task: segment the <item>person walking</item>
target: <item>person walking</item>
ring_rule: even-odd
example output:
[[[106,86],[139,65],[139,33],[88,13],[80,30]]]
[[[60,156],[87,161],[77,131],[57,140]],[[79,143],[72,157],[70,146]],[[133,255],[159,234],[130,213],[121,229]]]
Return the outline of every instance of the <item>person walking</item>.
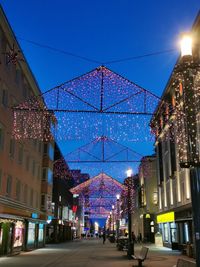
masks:
[[[103,235],[103,244],[105,244],[106,238],[106,234],[104,230]]]

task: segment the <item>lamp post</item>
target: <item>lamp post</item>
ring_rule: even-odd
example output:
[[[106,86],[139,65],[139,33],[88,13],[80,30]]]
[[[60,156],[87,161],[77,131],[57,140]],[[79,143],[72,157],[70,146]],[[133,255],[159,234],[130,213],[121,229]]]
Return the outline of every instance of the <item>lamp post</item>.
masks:
[[[127,254],[130,259],[132,254],[133,256],[134,252],[134,244],[132,238],[132,228],[131,211],[131,191],[133,184],[133,177],[132,175],[133,173],[131,169],[128,169],[126,173],[127,175],[127,180],[128,184],[127,185],[128,193],[127,197],[128,203],[128,235],[129,239],[128,244],[128,249]]]
[[[114,236],[114,208],[115,208],[113,204],[112,206],[112,218],[113,216],[112,221],[112,225],[113,227],[112,226],[113,238]]]
[[[176,71],[176,77],[180,84],[179,90],[181,89],[178,96],[178,100],[183,103],[182,108],[182,125],[184,125],[182,131],[184,134],[180,134],[178,142],[178,146],[180,163],[180,167],[190,169],[190,174],[191,194],[193,217],[196,248],[196,266],[200,266],[200,211],[199,207],[196,203],[200,203],[200,155],[198,142],[200,142],[199,137],[199,129],[200,117],[198,117],[200,110],[200,106],[199,93],[200,95],[199,85],[200,69],[199,56],[193,56],[192,42],[192,38],[188,35],[182,37],[181,44],[181,57],[180,62],[177,66]]]
[[[109,235],[111,232],[112,219],[111,214],[112,216],[112,212],[110,211],[109,225]]]
[[[117,201],[117,205],[116,209],[117,207],[116,218],[116,238],[120,237],[119,236],[119,219],[120,221],[119,216],[119,209],[120,209],[119,205],[120,195],[118,194],[116,195]]]

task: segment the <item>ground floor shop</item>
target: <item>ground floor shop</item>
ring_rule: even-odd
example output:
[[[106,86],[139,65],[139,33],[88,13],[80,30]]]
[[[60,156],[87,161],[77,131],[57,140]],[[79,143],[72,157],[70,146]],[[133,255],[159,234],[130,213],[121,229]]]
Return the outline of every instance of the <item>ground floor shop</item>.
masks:
[[[161,214],[157,216],[157,221],[159,225],[159,232],[161,233],[162,237],[163,245],[170,248],[182,250],[184,252],[189,256],[193,256],[194,254],[193,241],[193,229],[192,216],[192,212],[191,208],[186,210],[180,211],[174,211]]]
[[[44,246],[45,234],[45,222],[43,221],[36,220],[29,218],[25,218],[9,214],[0,214],[0,255],[10,255],[18,253],[23,250],[23,251],[38,248]]]
[[[73,238],[73,228],[70,222],[61,221],[61,220],[54,219],[46,225],[46,242],[49,243],[57,243],[66,241],[74,239]]]

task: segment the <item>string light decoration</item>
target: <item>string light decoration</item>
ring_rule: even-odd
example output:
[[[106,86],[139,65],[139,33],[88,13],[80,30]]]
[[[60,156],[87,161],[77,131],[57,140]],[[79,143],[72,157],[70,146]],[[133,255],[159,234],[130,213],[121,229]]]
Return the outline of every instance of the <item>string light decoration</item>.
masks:
[[[160,99],[155,95],[125,78],[103,66],[100,66],[92,71],[49,90],[36,98],[31,99],[14,108],[14,135],[17,139],[22,138],[35,138],[39,139],[43,138],[42,132],[42,128],[45,128],[47,132],[51,132],[57,140],[66,139],[71,140],[92,139],[102,135],[106,135],[117,140],[130,138],[135,141],[141,140],[142,132],[145,140],[153,140],[149,130],[149,118],[152,114]],[[57,123],[57,127],[52,128],[46,112],[55,116]],[[28,127],[20,127],[24,118],[28,119]],[[37,102],[44,102],[46,108],[39,106]],[[45,120],[44,126],[40,123],[38,128],[38,122]],[[26,131],[30,128],[30,124],[32,124],[33,131]]]
[[[122,194],[122,192],[126,190],[126,187],[122,184],[113,178],[104,173],[100,173],[100,174],[86,181],[71,189],[70,190],[72,194],[79,194],[81,199],[85,199],[80,202],[85,203],[84,208],[90,215],[90,217],[107,217],[112,207],[112,205],[114,205],[116,201],[116,193],[121,194]]]
[[[55,116],[52,111],[49,111],[44,103],[43,98],[33,97],[32,98],[13,108],[13,136],[16,140],[31,139],[36,139],[44,141],[49,141],[54,139],[53,133],[55,132],[55,128],[57,121]]]
[[[125,179],[124,183],[125,187],[125,189],[122,193],[123,210],[124,212],[128,212],[133,213],[135,210],[135,192],[134,179],[136,178],[135,174],[134,176],[129,177]]]
[[[171,96],[170,103],[165,102],[160,108],[156,115],[153,117],[151,125],[153,133],[155,134],[157,141],[160,137],[163,140],[171,140],[177,144],[177,149],[180,166],[186,168],[193,166],[199,165],[200,156],[199,152],[200,125],[199,126],[200,119],[199,115],[200,97],[200,73],[199,71],[200,67],[199,63],[187,58],[187,60],[179,62],[175,67],[173,75],[172,88],[173,95]],[[164,110],[164,106],[168,105],[169,109],[168,115]]]

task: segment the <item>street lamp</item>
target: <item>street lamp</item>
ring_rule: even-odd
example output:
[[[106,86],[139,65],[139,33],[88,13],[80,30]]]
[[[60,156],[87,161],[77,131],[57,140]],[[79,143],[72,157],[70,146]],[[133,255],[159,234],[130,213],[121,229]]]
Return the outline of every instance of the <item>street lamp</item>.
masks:
[[[119,236],[119,224],[120,220],[119,215],[119,209],[120,209],[119,205],[120,195],[118,194],[116,195],[117,201],[117,205],[116,209],[117,207],[116,221],[116,238],[120,237]]]
[[[114,236],[114,208],[115,208],[113,204],[112,206],[112,216],[113,214],[112,218],[113,217],[112,221],[113,231],[112,229],[113,233],[113,238]]]
[[[180,45],[181,47],[181,54],[182,58],[184,56],[192,56],[192,39],[190,35],[188,34],[186,34],[182,36]]]
[[[134,254],[134,244],[132,238],[132,229],[131,206],[131,192],[133,185],[133,173],[132,169],[128,169],[126,172],[127,176],[127,185],[128,193],[127,197],[128,203],[128,235],[129,239],[128,246],[127,256],[131,258],[131,255]]]
[[[110,218],[109,231],[111,234],[111,226],[112,224],[111,225],[112,221],[112,216],[111,218],[112,212],[110,210]]]
[[[183,129],[180,132],[179,130],[180,136],[176,137],[178,138],[178,146],[180,162],[180,167],[190,169],[190,174],[191,194],[193,217],[195,238],[196,248],[196,266],[200,266],[200,210],[197,203],[200,203],[200,161],[199,144],[198,146],[199,138],[199,134],[198,130],[200,121],[199,112],[200,112],[199,103],[199,84],[197,84],[197,78],[200,74],[200,63],[199,56],[194,57],[192,53],[193,49],[192,44],[192,40],[191,36],[187,35],[182,37],[181,44],[181,57],[180,62],[177,66],[176,70],[176,78],[181,86],[181,94],[177,97],[178,103],[183,103],[182,108],[183,109],[179,108],[180,114],[183,114],[182,118],[180,118]]]

